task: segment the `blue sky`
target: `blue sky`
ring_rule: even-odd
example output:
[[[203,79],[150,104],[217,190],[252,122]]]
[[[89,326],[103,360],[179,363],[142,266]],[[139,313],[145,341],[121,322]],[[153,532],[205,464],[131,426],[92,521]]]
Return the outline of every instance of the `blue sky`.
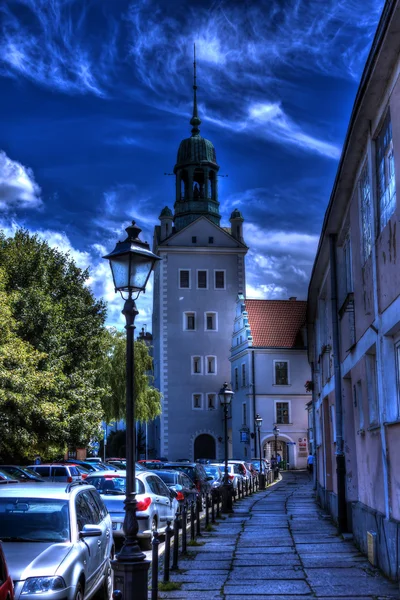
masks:
[[[133,217],[143,229],[143,238],[151,243],[152,232],[161,208],[174,202],[174,178],[163,174],[172,172],[180,140],[191,135],[189,122],[192,105],[192,51],[196,41],[198,69],[198,96],[202,135],[214,142],[223,177],[219,185],[223,224],[227,224],[232,207],[239,207],[245,218],[244,236],[250,248],[247,261],[248,296],[269,298],[306,297],[308,280],[322,223],[357,87],[383,5],[383,0],[179,0],[8,0],[0,4],[0,225],[8,234],[21,225],[47,239],[50,244],[70,252],[80,267],[90,266],[90,286],[109,302],[109,323],[122,326],[121,301],[114,294],[107,264],[100,256],[112,249]],[[140,301],[139,326],[146,322],[151,330],[151,285]]]

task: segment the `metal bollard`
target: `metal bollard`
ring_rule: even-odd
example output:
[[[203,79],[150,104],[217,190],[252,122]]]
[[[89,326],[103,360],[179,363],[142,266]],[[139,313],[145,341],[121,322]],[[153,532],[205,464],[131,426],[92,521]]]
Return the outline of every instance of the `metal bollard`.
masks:
[[[165,530],[165,542],[164,563],[164,567],[163,582],[165,583],[169,581],[170,563],[170,550],[171,538],[173,534],[173,531],[171,527],[171,521],[167,519],[167,526]]]
[[[211,495],[211,522],[214,523],[215,523],[215,497],[216,495],[215,490],[214,490]]]
[[[122,600],[122,591],[117,589],[113,591],[112,596],[113,600]]]
[[[193,500],[192,500],[190,508],[190,522],[191,538],[192,543],[195,539],[195,505]]]
[[[216,497],[217,503],[217,518],[220,518],[220,500],[221,494],[219,489]]]
[[[197,501],[196,504],[196,535],[200,537],[201,536],[200,521],[200,512],[199,501]],[[202,500],[200,497],[200,502],[202,502]]]
[[[172,565],[171,570],[178,570],[178,563],[179,541],[179,520],[178,513],[176,513],[174,521],[173,535],[174,539],[173,552],[173,561]]]
[[[249,496],[252,495],[253,491],[252,486],[252,477],[249,481]]]
[[[182,523],[182,548],[181,553],[186,555],[187,551],[187,510],[185,502],[182,507],[181,515]]]
[[[205,522],[206,528],[209,524],[209,494],[206,494],[206,509],[205,518]]]
[[[159,534],[157,530],[153,531],[152,550],[152,583],[151,596],[151,600],[158,600],[158,551],[160,542],[159,539]]]
[[[245,483],[245,494],[247,498],[248,495],[248,481],[246,478]]]

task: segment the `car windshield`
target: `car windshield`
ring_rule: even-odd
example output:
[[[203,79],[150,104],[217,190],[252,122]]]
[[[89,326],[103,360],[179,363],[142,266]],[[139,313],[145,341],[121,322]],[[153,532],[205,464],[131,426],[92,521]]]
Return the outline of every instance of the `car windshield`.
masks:
[[[207,474],[207,475],[211,476],[215,478],[219,477],[220,472],[218,467],[209,466],[205,466],[205,470]]]
[[[189,466],[185,466],[183,462],[179,467],[175,467],[183,471],[194,481],[194,480],[196,476],[196,471],[195,467]]]
[[[125,495],[126,491],[126,478],[121,476],[114,476],[110,474],[110,476],[106,476],[96,477],[95,475],[89,476],[86,480],[87,483],[92,485],[98,490],[100,494],[111,495]],[[140,480],[136,478],[136,493],[141,494],[145,492],[144,485]]]
[[[18,497],[6,498],[0,498],[0,539],[4,542],[10,541],[49,542],[58,543],[70,541],[69,512],[68,501],[62,500]]]
[[[176,484],[177,474],[172,471],[170,472],[157,472],[157,475],[167,484]]]

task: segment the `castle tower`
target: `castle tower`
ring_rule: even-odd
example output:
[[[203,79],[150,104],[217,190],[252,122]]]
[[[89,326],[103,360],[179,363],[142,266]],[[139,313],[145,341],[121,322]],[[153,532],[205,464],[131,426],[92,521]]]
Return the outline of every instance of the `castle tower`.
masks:
[[[218,190],[218,167],[214,145],[201,136],[197,104],[196,60],[194,60],[193,109],[191,136],[180,143],[175,167],[176,187],[173,218],[169,208],[165,206],[160,216],[160,223],[154,230],[154,250],[161,258],[156,268],[154,282],[153,320],[155,384],[163,395],[163,414],[155,426],[155,437],[158,441],[155,454],[173,460],[181,458],[195,459],[202,458],[223,459],[223,424],[221,408],[218,403],[218,393],[224,382],[231,381],[230,348],[237,293],[245,293],[245,256],[247,251],[242,232],[243,217],[237,210],[231,216],[231,228],[220,226]]]

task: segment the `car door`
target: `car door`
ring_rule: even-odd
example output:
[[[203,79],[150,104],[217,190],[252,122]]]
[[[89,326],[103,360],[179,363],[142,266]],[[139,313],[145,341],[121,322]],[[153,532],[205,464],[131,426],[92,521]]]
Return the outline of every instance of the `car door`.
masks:
[[[102,535],[100,539],[101,543],[100,547],[100,565],[103,572],[106,567],[111,553],[112,540],[111,521],[107,510],[98,493],[93,490],[86,490],[83,494],[88,503],[93,515],[94,515],[95,520],[94,524],[98,525],[102,531]]]
[[[179,484],[182,485],[188,504],[196,501],[198,492],[196,487],[192,480],[185,474],[181,473],[179,476]]]
[[[159,495],[161,499],[161,503],[164,509],[163,512],[163,519],[162,526],[166,528],[166,521],[169,520],[173,520],[173,519],[178,508],[178,503],[172,496],[171,492],[168,487],[161,479],[157,477],[157,484],[159,492]]]
[[[86,588],[85,595],[89,594],[92,590],[96,588],[97,584],[102,572],[101,567],[101,548],[102,542],[100,537],[86,537],[80,539],[80,543],[84,556],[83,562],[85,569]],[[76,516],[78,525],[78,531],[81,531],[85,525],[95,525],[95,517],[90,506],[85,497],[85,492],[81,492],[76,496],[75,503]]]
[[[161,494],[162,489],[159,485],[159,481],[162,481],[157,477],[152,475],[146,478],[147,483],[153,495],[153,500],[156,510],[157,520],[159,529],[165,526],[167,518],[167,506],[166,497]],[[169,499],[168,501],[168,507],[169,505]]]

